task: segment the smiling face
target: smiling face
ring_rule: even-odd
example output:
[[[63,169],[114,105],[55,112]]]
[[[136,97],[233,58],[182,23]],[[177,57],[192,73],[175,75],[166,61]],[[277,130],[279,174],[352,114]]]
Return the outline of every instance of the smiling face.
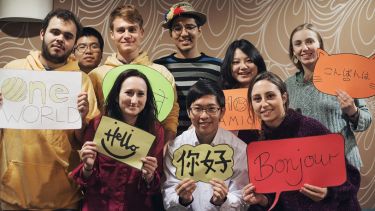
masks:
[[[287,101],[287,93],[282,94],[277,86],[271,82],[267,80],[260,80],[254,84],[251,94],[251,101],[252,107],[256,115],[269,127],[275,128],[279,126],[283,120],[285,115],[285,105]]]
[[[133,55],[138,56],[140,49],[141,43],[143,39],[144,31],[139,25],[138,23],[132,23],[123,19],[124,18],[118,17],[114,19],[113,24],[113,28],[110,33],[111,33],[111,38],[115,43],[117,49],[121,56],[126,57],[124,58],[129,57],[124,55],[130,55],[135,54]]]
[[[98,39],[94,36],[83,36],[78,39],[76,44],[76,48],[74,52],[74,55],[78,61],[79,66],[81,70],[87,73],[88,73],[93,69],[97,67],[100,63],[102,58],[102,53]]]
[[[205,139],[201,137],[209,137],[213,139],[218,129],[220,120],[223,116],[225,111],[224,109],[220,107],[217,101],[216,96],[212,95],[206,95],[201,97],[193,102],[188,110],[188,114],[193,126],[195,127],[196,134],[199,139]]]
[[[234,79],[238,82],[239,86],[239,88],[246,88],[249,86],[251,79],[257,75],[258,74],[258,70],[256,65],[251,60],[243,51],[238,48],[234,51],[234,55],[232,63],[232,75]]]
[[[319,42],[317,34],[313,31],[308,29],[303,29],[299,31],[298,31],[293,35],[292,40],[293,53],[296,58],[300,61],[303,66],[308,67],[314,66],[316,62],[318,57],[317,56],[317,50],[320,46],[321,45]]]
[[[177,17],[173,22],[171,32],[171,36],[178,50],[184,54],[196,55],[197,53],[199,54],[197,46],[197,41],[199,37],[201,34],[201,29],[197,24],[195,19],[194,18],[182,17]],[[173,30],[175,29],[181,29],[179,30]]]
[[[75,43],[77,31],[76,25],[70,20],[66,21],[56,17],[50,19],[48,26],[45,31],[41,30],[40,34],[40,38],[42,41],[42,55],[44,59],[48,61],[56,64],[65,63],[72,51]]]
[[[120,91],[118,100],[119,106],[122,112],[123,118],[127,124],[134,124],[139,113],[141,113],[145,107],[146,102],[147,98],[147,86],[144,80],[139,77],[131,76],[123,81]]]

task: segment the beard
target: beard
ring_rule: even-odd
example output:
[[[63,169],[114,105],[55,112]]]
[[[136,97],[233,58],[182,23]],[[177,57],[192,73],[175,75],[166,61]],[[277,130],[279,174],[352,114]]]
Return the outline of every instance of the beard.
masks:
[[[42,51],[41,53],[42,55],[46,60],[51,62],[57,64],[65,63],[70,55],[73,49],[72,49],[64,54],[60,56],[54,55],[52,55],[49,51],[47,44],[43,41],[42,44]]]

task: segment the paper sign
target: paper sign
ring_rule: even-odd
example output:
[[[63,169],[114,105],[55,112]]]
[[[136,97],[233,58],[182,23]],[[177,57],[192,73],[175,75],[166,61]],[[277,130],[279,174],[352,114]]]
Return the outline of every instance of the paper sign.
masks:
[[[104,116],[103,116],[100,121],[99,125],[95,134],[94,141],[96,144],[99,152],[121,162],[125,163],[135,168],[140,169],[142,168],[142,164],[141,158],[146,157],[155,139],[155,136],[149,133],[137,128],[120,121]]]
[[[344,149],[344,138],[339,134],[330,134],[328,135],[316,136],[278,140],[253,142],[248,145],[247,149],[249,176],[251,183],[253,183],[258,193],[271,193],[276,192],[275,205],[281,192],[284,191],[298,190],[306,183],[321,187],[337,186],[343,184],[346,180],[345,154]]]
[[[106,99],[115,81],[120,73],[133,69],[135,69],[139,71],[145,75],[150,83],[153,92],[158,113],[156,118],[160,121],[163,121],[169,114],[172,109],[174,102],[174,90],[172,84],[159,72],[147,66],[141,65],[128,64],[128,65],[119,66],[110,70],[105,76],[103,80],[103,94]]]
[[[260,122],[257,117],[254,124],[253,119],[249,110],[247,95],[248,89],[242,88],[243,89],[238,89],[222,90],[224,91],[226,106],[225,105],[226,110],[224,115],[220,123],[220,127],[229,130],[237,130],[256,129],[260,129]]]
[[[223,181],[229,178],[233,175],[233,167],[234,163],[233,158],[234,151],[230,146],[225,144],[213,146],[206,144],[201,144],[196,146],[188,145],[184,145],[179,148],[174,152],[172,164],[177,168],[175,174],[178,179],[191,178],[196,181],[209,182],[213,178],[217,178],[223,180]]]
[[[332,95],[337,95],[336,90],[340,89],[347,92],[352,98],[367,98],[375,95],[375,55],[369,58],[360,55],[352,54],[344,54],[330,55],[323,50],[318,49],[318,54],[319,58],[315,67],[313,77],[313,83],[318,90],[324,93]]]
[[[81,117],[77,108],[77,98],[81,90],[81,83],[82,77],[80,72],[46,71],[9,70],[6,69],[0,69],[0,87],[3,98],[3,104],[0,108],[0,128],[27,129],[76,129],[81,128]]]

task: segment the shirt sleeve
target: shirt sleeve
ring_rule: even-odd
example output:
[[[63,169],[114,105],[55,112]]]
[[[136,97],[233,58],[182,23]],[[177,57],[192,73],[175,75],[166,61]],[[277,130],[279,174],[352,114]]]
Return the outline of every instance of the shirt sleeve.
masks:
[[[357,99],[359,100],[355,100],[356,105],[358,108],[359,115],[357,124],[355,124],[350,121],[349,120],[350,128],[355,132],[361,132],[367,130],[368,128],[371,124],[372,120],[372,116],[368,108],[367,108],[365,100],[361,99]]]

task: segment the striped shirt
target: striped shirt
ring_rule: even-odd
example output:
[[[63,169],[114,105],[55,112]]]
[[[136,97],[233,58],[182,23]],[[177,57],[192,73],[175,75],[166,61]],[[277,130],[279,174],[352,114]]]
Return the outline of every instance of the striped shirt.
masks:
[[[191,124],[190,120],[187,113],[186,102],[186,97],[189,90],[191,86],[195,84],[199,79],[208,79],[217,82],[219,81],[220,75],[221,60],[220,59],[208,56],[201,52],[201,56],[194,58],[190,58],[184,59],[176,58],[175,53],[167,56],[156,60],[153,62],[164,66],[171,72],[175,79],[177,91],[178,98],[178,102],[180,107],[179,118],[179,125],[177,131],[178,136],[184,131],[188,129]]]

